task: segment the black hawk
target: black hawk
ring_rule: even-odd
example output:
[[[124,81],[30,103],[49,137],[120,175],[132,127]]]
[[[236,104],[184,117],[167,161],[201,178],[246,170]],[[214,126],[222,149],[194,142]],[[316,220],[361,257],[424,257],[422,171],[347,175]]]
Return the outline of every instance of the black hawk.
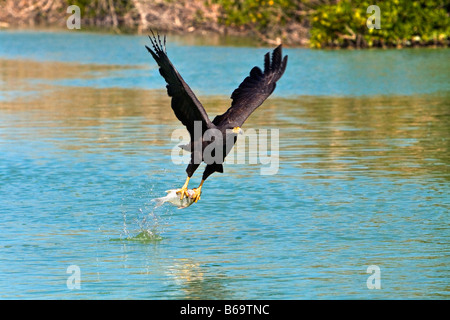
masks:
[[[276,87],[276,83],[284,73],[287,63],[287,56],[282,57],[282,45],[278,45],[273,51],[271,56],[269,52],[264,55],[264,71],[255,66],[231,96],[232,101],[231,106],[224,114],[216,116],[213,121],[210,120],[203,106],[168,58],[166,50],[166,36],[161,42],[161,37],[152,33],[152,37],[149,36],[153,49],[145,46],[155,60],[159,67],[159,72],[166,82],[167,93],[172,98],[171,106],[176,116],[186,127],[190,135],[190,143],[180,147],[191,152],[191,159],[186,169],[187,178],[182,188],[178,190],[181,199],[188,195],[188,184],[191,177],[202,162],[207,163],[199,187],[194,189],[193,199],[196,203],[200,198],[201,189],[205,180],[214,172],[223,172],[223,161],[237,140],[237,135],[242,132],[240,128],[246,120],[272,93]]]

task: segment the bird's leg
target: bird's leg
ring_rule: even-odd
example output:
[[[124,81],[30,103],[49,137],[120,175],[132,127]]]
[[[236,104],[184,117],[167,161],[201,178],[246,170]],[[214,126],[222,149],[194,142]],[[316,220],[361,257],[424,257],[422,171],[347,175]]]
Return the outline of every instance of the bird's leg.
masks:
[[[200,201],[201,189],[203,184],[205,180],[202,180],[198,188],[194,188],[194,190],[193,188],[194,194],[192,198],[194,199],[194,202],[198,202],[199,199]]]
[[[177,191],[177,193],[178,193],[182,194],[180,196],[180,200],[184,198],[184,196],[189,196],[188,192],[187,192],[189,180],[190,180],[190,177],[188,176],[185,182],[185,183],[182,188]]]

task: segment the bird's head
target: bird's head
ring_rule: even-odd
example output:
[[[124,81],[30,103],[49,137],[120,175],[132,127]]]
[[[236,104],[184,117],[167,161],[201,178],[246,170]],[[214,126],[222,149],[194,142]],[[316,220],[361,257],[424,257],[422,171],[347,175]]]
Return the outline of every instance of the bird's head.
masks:
[[[238,134],[242,135],[244,133],[242,129],[238,126],[236,126],[232,128],[232,133],[237,134],[235,135],[240,135]]]

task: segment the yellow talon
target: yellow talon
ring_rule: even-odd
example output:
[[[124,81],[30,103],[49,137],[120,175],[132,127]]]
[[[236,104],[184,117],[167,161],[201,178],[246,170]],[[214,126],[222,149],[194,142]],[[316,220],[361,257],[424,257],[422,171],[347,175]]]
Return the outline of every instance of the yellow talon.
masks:
[[[193,188],[194,194],[192,198],[196,204],[200,199],[202,186],[204,182],[204,180],[202,180],[198,188],[194,188],[194,190]]]
[[[177,193],[180,193],[180,199],[181,201],[184,197],[184,196],[188,197],[189,195],[187,191],[187,188],[182,188],[178,190]]]
[[[201,190],[201,188],[197,188],[199,189],[193,189],[193,190],[195,193],[192,198],[193,198],[193,199],[195,203],[199,201],[197,200],[200,200]]]
[[[186,181],[182,188],[177,191],[177,193],[181,193],[180,198],[181,201],[186,195],[188,197],[189,195],[187,191],[188,189],[188,185],[190,178],[191,177],[187,177]]]

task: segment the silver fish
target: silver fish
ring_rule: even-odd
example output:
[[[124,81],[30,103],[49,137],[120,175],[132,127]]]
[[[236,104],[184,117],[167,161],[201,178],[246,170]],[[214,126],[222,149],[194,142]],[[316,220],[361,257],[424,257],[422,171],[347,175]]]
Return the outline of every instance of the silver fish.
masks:
[[[178,209],[182,209],[187,207],[191,205],[194,201],[193,197],[195,193],[192,189],[188,189],[187,192],[189,196],[184,196],[183,199],[180,199],[180,193],[176,193],[180,191],[180,189],[179,189],[172,189],[166,191],[167,195],[164,197],[154,199],[152,200],[156,202],[156,207],[158,207],[162,205],[166,202],[168,202],[178,207]]]

